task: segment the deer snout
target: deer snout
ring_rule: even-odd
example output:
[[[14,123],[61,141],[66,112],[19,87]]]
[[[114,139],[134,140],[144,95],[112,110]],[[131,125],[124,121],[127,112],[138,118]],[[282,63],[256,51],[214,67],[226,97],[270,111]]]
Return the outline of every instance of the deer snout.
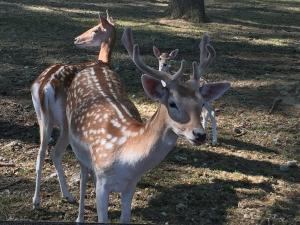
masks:
[[[75,38],[74,39],[74,44],[78,44],[78,43],[80,39],[81,38],[77,37]]]
[[[74,44],[79,46],[85,44],[86,43],[86,39],[83,37],[79,36],[75,38],[74,39]]]
[[[206,133],[205,133],[200,129],[194,129],[192,133],[193,133],[194,137],[193,142],[194,143],[198,145],[199,145],[205,142],[206,138]]]

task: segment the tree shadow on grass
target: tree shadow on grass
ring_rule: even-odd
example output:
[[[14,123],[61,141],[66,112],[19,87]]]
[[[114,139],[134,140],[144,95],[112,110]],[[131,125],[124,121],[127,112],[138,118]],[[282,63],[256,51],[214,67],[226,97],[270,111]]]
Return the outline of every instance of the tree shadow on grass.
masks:
[[[4,57],[2,63],[14,65],[17,67],[2,73],[4,77],[11,79],[16,75],[21,77],[24,73],[23,66],[39,67],[32,72],[32,80],[44,69],[50,64],[47,61],[77,62],[88,61],[87,52],[75,48],[72,43],[74,36],[82,32],[89,27],[93,23],[87,22],[84,26],[82,22],[76,22],[65,14],[61,15],[37,11],[31,11],[26,8],[16,5],[19,10],[17,14],[10,14],[5,18],[4,31],[0,37],[2,42],[6,43],[1,51]],[[237,79],[248,79],[254,76],[261,75],[272,72],[284,73],[293,72],[298,72],[297,68],[293,66],[281,67],[276,66],[281,63],[271,59],[261,62],[259,60],[234,58],[229,55],[235,52],[242,52],[257,53],[272,52],[278,54],[278,58],[285,54],[290,54],[293,50],[291,47],[267,45],[260,46],[242,41],[233,41],[229,39],[222,41],[217,41],[213,43],[220,56],[216,65],[213,69],[214,72],[221,72],[226,73]],[[199,52],[195,50],[199,42],[199,38],[186,37],[182,37],[166,32],[145,30],[142,26],[134,29],[134,35],[141,48],[142,55],[152,56],[152,43],[154,39],[163,44],[164,48],[179,48],[181,57],[190,60],[198,59]],[[93,4],[100,4],[95,1],[90,1],[85,4],[76,1],[67,3],[61,2],[50,2],[42,1],[38,4],[39,1],[23,1],[23,5],[30,4],[47,7],[47,4],[51,5],[60,6],[81,9],[90,9],[94,7]],[[124,47],[118,41],[113,54],[126,54]],[[125,60],[113,60],[113,63],[121,65],[129,65],[135,68],[128,58]],[[78,15],[74,12],[67,12],[72,15],[76,15],[81,19],[93,17],[96,15],[80,13]],[[116,14],[122,13],[127,14],[134,15],[134,19],[138,19],[138,15],[126,11],[126,9],[121,9]],[[140,11],[149,10],[155,15],[156,10],[147,5]],[[120,73],[128,84],[127,80],[132,80],[130,75]],[[118,40],[123,30],[122,28],[118,28]],[[8,11],[12,10],[10,5],[4,5]],[[130,10],[138,10],[130,5]],[[134,88],[128,90],[137,90]],[[97,20],[95,17],[95,25]],[[16,35],[19,33],[23,35]]]
[[[27,143],[33,143],[33,142],[37,143],[39,142],[39,138],[38,125],[29,125],[27,126],[9,122],[0,120],[0,139],[10,139],[20,140]]]
[[[280,200],[275,200],[272,206],[268,207],[263,214],[260,219],[259,224],[262,225],[276,224],[285,225],[296,225],[300,224],[300,219],[299,215],[300,211],[300,194],[299,192],[297,193],[292,193]]]
[[[193,166],[197,168],[208,168],[213,170],[217,170],[231,172],[239,172],[248,175],[262,176],[269,177],[270,179],[274,178],[296,183],[300,181],[300,168],[296,167],[289,171],[283,173],[280,169],[280,166],[267,161],[263,161],[247,159],[242,157],[231,155],[227,155],[204,150],[198,151],[193,150],[183,147],[178,147],[176,153],[169,155],[167,161],[173,163],[181,165],[189,165]],[[174,155],[181,155],[187,159],[185,160],[178,161]],[[197,161],[192,160],[197,158]]]
[[[221,144],[222,142],[222,146],[231,147],[238,148],[236,149],[241,149],[249,151],[254,151],[264,153],[277,153],[277,150],[269,148],[259,145],[252,143],[242,141],[237,139],[233,139],[225,138],[220,137],[219,140]]]
[[[167,7],[155,3],[161,3],[154,1],[133,1],[135,0],[118,1],[115,5],[113,1],[105,0],[100,2],[96,0],[82,1],[70,0],[72,1],[52,1],[20,0],[14,0],[7,2],[11,4],[14,3],[24,6],[33,7],[37,7],[36,11],[41,7],[50,9],[47,11],[60,12],[70,14],[74,14],[78,17],[82,17],[89,18],[94,16],[90,12],[101,12],[105,16],[104,12],[107,8],[115,19],[116,18],[140,20],[155,19],[164,15],[165,15],[165,8]]]
[[[249,27],[252,27],[260,29],[283,29],[290,32],[299,32],[300,30],[299,23],[300,19],[299,15],[295,12],[294,16],[291,16],[292,10],[284,9],[283,7],[291,8],[292,7],[299,8],[300,4],[295,1],[295,2],[290,1],[289,3],[282,1],[275,3],[277,7],[268,6],[264,1],[258,1],[254,2],[248,1],[231,1],[231,4],[224,5],[219,3],[209,6],[208,12],[211,16],[211,20],[221,21],[224,23],[234,24],[237,25],[237,24]]]
[[[0,207],[1,211],[0,216],[0,220],[6,220],[10,219],[19,220],[55,220],[57,221],[64,216],[65,213],[66,212],[56,207],[51,207],[51,208],[44,206],[38,210],[32,210],[32,199],[34,191],[34,187],[35,183],[33,180],[14,174],[13,176],[0,176],[0,192],[5,190],[7,194],[0,194]],[[59,190],[57,182],[50,184],[47,181],[47,188],[42,183],[41,197],[42,195],[42,202],[47,201],[43,198],[46,196],[52,198],[54,193],[56,194]],[[45,194],[45,189],[47,189],[47,194]]]
[[[272,189],[270,185],[265,183],[257,184],[241,181],[233,181],[215,180],[211,183],[193,185],[181,184],[169,187],[155,186],[157,193],[151,199],[145,208],[143,208],[138,206],[132,209],[132,214],[136,217],[157,224],[163,224],[167,222],[170,224],[207,224],[217,225],[226,224],[228,212],[229,209],[238,205],[239,199],[234,188],[261,189],[268,192]],[[115,211],[111,214],[114,219],[119,218],[120,212]],[[137,184],[139,188],[149,187],[149,184],[141,183]]]

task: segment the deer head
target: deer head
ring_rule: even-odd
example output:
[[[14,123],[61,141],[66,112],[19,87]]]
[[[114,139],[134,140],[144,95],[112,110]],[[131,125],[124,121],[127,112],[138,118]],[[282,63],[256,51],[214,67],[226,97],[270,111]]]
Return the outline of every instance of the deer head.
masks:
[[[207,102],[215,100],[223,95],[230,88],[230,83],[226,82],[213,83],[200,85],[199,81],[199,77],[210,64],[212,56],[211,52],[213,48],[205,41],[201,46],[200,44],[201,54],[206,57],[200,59],[199,67],[196,62],[193,62],[193,73],[190,77],[190,80],[186,82],[182,82],[179,78],[183,75],[183,69],[184,61],[181,61],[181,65],[178,71],[173,75],[163,71],[159,71],[145,64],[142,59],[140,53],[139,46],[133,43],[133,36],[130,28],[126,28],[122,37],[122,41],[125,47],[135,64],[144,74],[141,79],[144,90],[151,99],[159,101],[162,107],[165,107],[167,112],[166,119],[167,124],[176,135],[184,137],[193,144],[198,145],[203,143],[206,139],[206,135],[201,123],[200,117],[203,105]]]
[[[169,72],[171,66],[170,65],[170,60],[174,60],[176,57],[179,51],[179,49],[172,50],[170,53],[166,53],[166,52],[161,53],[159,49],[155,46],[153,46],[153,52],[156,58],[158,59],[159,63],[159,71],[162,71]]]
[[[115,30],[114,23],[112,17],[109,16],[108,11],[106,11],[107,15],[107,18],[105,18],[99,14],[99,24],[88,30],[80,35],[74,39],[74,43],[77,47],[84,48],[90,48],[102,46],[101,45],[102,42],[108,41],[108,39],[114,35],[111,35],[111,33],[116,31]]]

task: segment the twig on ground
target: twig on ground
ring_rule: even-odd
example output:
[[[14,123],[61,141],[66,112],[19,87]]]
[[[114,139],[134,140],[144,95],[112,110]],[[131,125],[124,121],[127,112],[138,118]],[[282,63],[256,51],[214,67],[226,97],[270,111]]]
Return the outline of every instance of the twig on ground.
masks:
[[[233,135],[235,136],[233,137],[239,137],[244,135],[248,132],[244,130],[240,133],[238,134]]]
[[[16,165],[17,164],[11,162],[5,163],[7,162],[0,162],[0,167],[15,167]]]

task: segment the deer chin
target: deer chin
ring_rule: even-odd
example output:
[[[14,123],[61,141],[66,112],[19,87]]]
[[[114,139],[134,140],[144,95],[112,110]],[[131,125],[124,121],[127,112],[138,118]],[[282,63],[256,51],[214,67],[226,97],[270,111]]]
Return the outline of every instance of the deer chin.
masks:
[[[197,146],[203,145],[206,141],[204,140],[205,141],[201,141],[194,139],[188,139],[188,140],[192,145]]]
[[[80,42],[82,43],[74,43],[74,44],[77,48],[91,50],[99,50],[99,44],[98,46],[96,45],[89,44],[85,42]]]

